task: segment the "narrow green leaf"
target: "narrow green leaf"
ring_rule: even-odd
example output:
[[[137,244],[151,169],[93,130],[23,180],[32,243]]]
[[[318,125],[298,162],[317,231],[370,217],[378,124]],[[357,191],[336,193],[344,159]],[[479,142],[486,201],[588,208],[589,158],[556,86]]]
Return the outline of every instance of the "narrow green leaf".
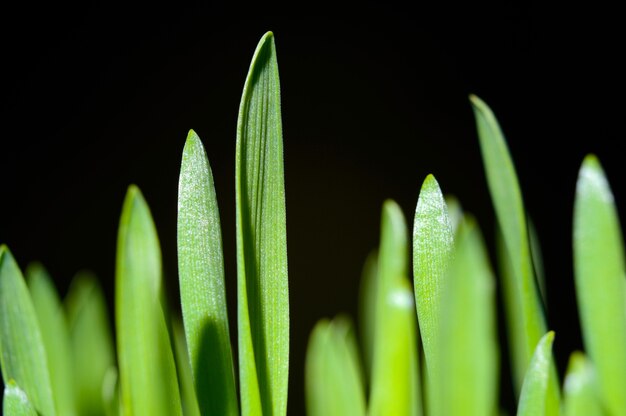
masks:
[[[261,39],[255,52],[245,84],[240,107],[237,130],[236,159],[237,260],[238,266],[238,322],[241,399],[242,414],[278,416],[286,414],[289,353],[289,316],[285,197],[283,163],[282,125],[280,107],[280,90],[276,51],[273,34],[269,31]]]
[[[81,271],[74,277],[64,302],[67,317],[73,365],[73,384],[77,403],[78,415],[104,415],[105,409],[102,400],[102,392],[105,375],[111,367],[115,367],[115,353],[108,311],[103,291],[94,275],[86,271]]]
[[[124,202],[118,236],[116,271],[116,321],[120,379],[124,414],[129,415],[182,415],[175,365],[163,310],[161,304],[162,293],[161,256],[157,234],[149,209],[139,189],[135,186],[130,186]]]
[[[378,267],[377,252],[372,252],[367,258],[363,268],[360,287],[359,302],[359,313],[361,344],[363,347],[363,360],[365,369],[366,379],[371,380],[372,363],[373,355],[373,348],[375,333],[375,315],[377,275]],[[365,383],[369,385],[369,381]]]
[[[564,416],[599,416],[604,415],[598,396],[596,375],[593,366],[581,352],[575,352],[571,355],[564,383],[563,412]]]
[[[8,247],[0,245],[0,363],[4,383],[8,385],[9,380],[14,380],[27,395],[34,408],[39,412],[47,416],[56,415],[49,369],[44,344],[36,314],[31,297],[21,272]]]
[[[624,263],[624,248],[620,225],[614,199],[607,180],[600,164],[595,156],[591,155],[586,157],[580,170],[576,190],[574,213],[574,259],[576,288],[584,345],[597,372],[599,389],[609,414],[625,414],[626,410],[626,328],[626,298],[624,292],[624,278],[626,269]]]
[[[486,415],[495,414],[497,409],[499,357],[495,318],[496,314],[494,280],[481,234],[473,219],[469,218],[461,226],[458,236],[458,243],[455,258],[451,264],[443,291],[442,299],[440,372],[433,375],[437,384],[437,414],[455,416]]]
[[[198,136],[191,130],[184,148],[180,174],[178,204],[178,256],[180,291],[185,331],[200,410],[204,414],[237,415],[238,410],[233,361],[230,340],[226,301],[220,220],[212,173],[205,150]]]
[[[512,349],[514,382],[517,392],[521,386],[523,376],[530,361],[535,346],[546,330],[545,318],[542,311],[540,298],[534,276],[525,212],[520,188],[515,169],[504,136],[496,119],[490,108],[479,98],[472,95],[470,99],[473,106],[486,176],[499,227],[501,231],[511,272],[503,277],[512,281],[503,283],[506,295],[508,328]],[[553,365],[549,382],[548,403],[548,415],[557,415],[559,410],[559,390],[556,369]],[[516,335],[510,331],[522,331]]]
[[[47,360],[50,372],[52,391],[58,415],[73,415],[77,414],[72,371],[72,359],[68,328],[64,311],[60,299],[53,282],[44,267],[38,263],[31,263],[26,270],[26,277],[37,316],[47,355]]]
[[[417,329],[413,297],[408,278],[408,244],[406,223],[400,207],[394,201],[386,201],[383,206],[376,305],[375,330],[369,415],[421,415],[421,404],[418,368]]]
[[[528,226],[532,263],[533,261],[533,268],[539,290],[544,307],[547,309],[547,292],[543,259],[540,241],[534,224],[530,218],[528,218]]]
[[[451,195],[446,195],[444,198],[446,204],[451,227],[454,235],[456,235],[463,218],[463,209],[460,202],[455,196]]]
[[[3,416],[37,416],[37,413],[33,406],[30,402],[25,392],[19,388],[15,381],[11,379],[4,388],[3,399]]]
[[[184,416],[200,416],[201,414],[195,390],[186,339],[184,329],[182,323],[178,320],[174,320],[172,324],[174,341],[174,349],[178,374],[178,378],[180,386],[183,411]]]
[[[111,366],[105,374],[102,385],[102,401],[104,408],[104,414],[107,416],[117,416],[122,414],[122,410],[119,395],[119,375],[116,367]]]
[[[524,379],[519,401],[517,415],[520,416],[539,416],[549,414],[548,392],[550,375],[550,369],[553,364],[551,350],[554,338],[554,332],[550,331],[540,339],[533,355]]]

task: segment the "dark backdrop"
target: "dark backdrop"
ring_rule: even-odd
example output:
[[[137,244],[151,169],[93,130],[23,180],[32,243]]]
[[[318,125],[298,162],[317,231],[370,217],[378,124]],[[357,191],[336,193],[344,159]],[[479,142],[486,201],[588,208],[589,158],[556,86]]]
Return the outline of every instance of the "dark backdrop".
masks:
[[[380,208],[384,198],[393,198],[401,204],[410,225],[422,179],[434,172],[444,191],[459,196],[465,208],[476,215],[491,246],[494,216],[485,182],[468,94],[477,93],[493,107],[508,138],[528,208],[542,241],[548,279],[550,327],[556,330],[555,352],[562,372],[570,351],[581,346],[572,281],[571,236],[572,206],[578,166],[587,151],[599,154],[623,211],[626,206],[626,184],[621,173],[624,101],[623,29],[597,10],[561,10],[557,12],[503,1],[497,6],[474,6],[461,10],[404,10],[379,4],[361,5],[358,17],[265,16],[229,18],[207,6],[134,10],[88,5],[75,9],[5,11],[2,18],[2,122],[0,133],[0,242],[8,244],[22,267],[34,259],[45,263],[63,294],[75,271],[90,267],[102,280],[111,305],[113,298],[113,278],[118,217],[127,185],[137,183],[151,206],[162,244],[164,267],[171,299],[177,299],[176,246],[177,179],[182,149],[188,129],[194,128],[203,140],[212,165],[222,219],[232,333],[235,329],[235,287],[234,158],[236,117],[243,84],[257,40],[267,29],[275,32],[281,78],[285,152],[291,316],[290,414],[303,414],[303,363],[308,334],[317,319],[344,311],[355,314],[361,266],[368,252],[377,245]],[[510,384],[502,383],[504,405],[511,406]]]

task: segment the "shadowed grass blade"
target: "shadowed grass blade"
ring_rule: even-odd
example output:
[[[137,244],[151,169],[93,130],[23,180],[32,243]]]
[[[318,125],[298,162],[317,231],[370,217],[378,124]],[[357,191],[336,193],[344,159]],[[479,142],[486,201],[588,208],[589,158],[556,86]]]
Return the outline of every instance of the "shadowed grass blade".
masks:
[[[242,414],[249,415],[279,416],[286,414],[289,353],[289,317],[285,199],[283,164],[282,126],[280,106],[280,90],[276,51],[273,34],[269,31],[261,39],[255,52],[245,84],[240,107],[237,130],[236,159],[237,262],[238,266],[238,322],[241,399]]]
[[[34,408],[39,412],[47,416],[56,415],[50,375],[45,348],[34,306],[29,292],[20,270],[9,249],[1,244],[0,249],[0,359],[3,381],[8,385],[9,380],[14,380],[27,395]]]
[[[184,416],[201,416],[194,386],[193,379],[183,325],[179,320],[175,320],[172,324],[174,342],[174,346],[178,378],[180,387],[183,411]]]
[[[554,332],[552,330],[542,337],[537,346],[533,355],[526,374],[524,380],[520,396],[517,415],[520,416],[539,416],[548,414],[548,386],[550,377],[550,368],[552,365],[552,355],[551,350],[554,338]]]
[[[217,202],[211,169],[205,150],[198,136],[191,130],[188,136],[183,152],[179,183],[178,206],[178,262],[181,302],[186,336],[193,377],[201,412],[205,414],[236,415],[238,411],[233,362],[226,304],[221,229]]]
[[[547,292],[543,259],[540,241],[536,229],[532,220],[528,217],[528,226],[531,255],[533,266],[533,268],[539,290],[544,307],[547,309]]]
[[[137,186],[130,186],[125,199],[119,227],[116,269],[116,322],[120,381],[124,414],[129,415],[147,414],[154,416],[162,415],[169,416],[182,414],[175,366],[163,310],[161,304],[162,293],[161,256],[157,234],[148,206]]]
[[[5,387],[3,395],[3,416],[38,416],[36,411],[30,402],[25,392],[18,387],[14,380],[10,380]]]
[[[592,365],[581,352],[574,352],[571,356],[564,382],[563,412],[564,416],[600,416],[604,414],[598,396],[596,375]]]
[[[359,313],[361,344],[363,347],[363,360],[365,371],[366,384],[369,385],[369,381],[371,377],[373,353],[373,346],[375,334],[375,315],[377,275],[378,267],[377,253],[373,251],[367,258],[363,268],[360,287],[359,302]]]
[[[44,267],[38,263],[31,263],[26,270],[26,277],[37,316],[47,355],[47,359],[50,372],[52,391],[58,415],[77,415],[72,369],[72,357],[66,318],[60,299],[53,282]]]
[[[610,414],[623,414],[626,410],[626,315],[626,298],[624,292],[625,279],[624,248],[618,215],[611,190],[601,166],[596,157],[591,155],[586,157],[581,167],[577,183],[574,213],[574,259],[576,288],[584,345],[597,373],[599,389],[602,393],[602,399]]]

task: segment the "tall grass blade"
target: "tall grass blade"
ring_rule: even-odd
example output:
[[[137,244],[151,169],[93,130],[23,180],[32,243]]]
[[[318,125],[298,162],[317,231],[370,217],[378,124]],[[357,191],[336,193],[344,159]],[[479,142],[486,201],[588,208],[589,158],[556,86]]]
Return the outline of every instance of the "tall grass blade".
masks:
[[[550,368],[552,364],[552,355],[551,350],[554,338],[554,332],[550,331],[542,337],[537,346],[533,355],[524,379],[519,401],[517,415],[520,416],[534,416],[547,415],[549,411],[548,406],[548,388],[550,376]]]
[[[604,414],[598,396],[596,375],[592,364],[581,352],[574,352],[571,356],[564,382],[563,416],[600,416]]]
[[[373,354],[373,347],[375,335],[375,315],[378,272],[378,267],[377,252],[372,252],[367,258],[363,268],[360,287],[359,302],[359,317],[361,341],[363,352],[363,362],[365,370],[365,380],[368,385],[371,377]]]
[[[533,268],[539,290],[544,307],[547,309],[548,304],[545,272],[540,240],[533,222],[529,217],[528,219],[528,226],[530,246]]]
[[[37,412],[30,402],[25,392],[21,390],[14,380],[10,380],[4,388],[3,399],[3,416],[37,416]]]
[[[194,385],[192,371],[190,363],[183,325],[179,320],[174,320],[172,326],[174,341],[174,349],[179,383],[181,394],[183,412],[184,416],[199,416],[201,415]]]

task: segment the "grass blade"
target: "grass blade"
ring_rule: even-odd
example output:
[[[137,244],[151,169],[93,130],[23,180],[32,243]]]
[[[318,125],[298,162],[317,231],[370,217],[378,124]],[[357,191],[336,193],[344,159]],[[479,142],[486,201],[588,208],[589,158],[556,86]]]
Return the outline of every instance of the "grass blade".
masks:
[[[232,352],[230,342],[225,289],[221,230],[219,214],[212,173],[205,150],[198,136],[191,130],[184,148],[180,174],[178,204],[178,260],[180,291],[184,325],[192,371],[200,409],[203,414],[238,415],[238,409]]]
[[[10,380],[5,387],[3,397],[3,416],[38,416],[36,411],[30,402],[25,392],[21,390],[14,380]]]
[[[58,293],[48,273],[40,263],[31,263],[26,270],[26,277],[37,316],[47,355],[47,361],[49,366],[53,396],[58,414],[71,416],[77,414],[72,375],[72,357],[66,318]]]
[[[194,385],[192,371],[190,363],[183,325],[179,320],[175,320],[172,324],[174,343],[174,349],[176,361],[178,378],[180,387],[183,411],[184,416],[199,416],[201,415]]]
[[[375,312],[378,272],[378,266],[377,253],[373,251],[367,258],[363,268],[360,287],[359,302],[359,314],[361,341],[363,348],[363,359],[365,371],[365,380],[371,380],[371,376],[373,355],[373,346],[375,334]]]
[[[3,245],[0,248],[0,359],[3,381],[8,385],[9,380],[14,380],[26,394],[33,406],[38,412],[48,416],[56,414],[54,405],[50,374],[44,344],[36,314],[31,297],[18,265],[7,247]]]
[[[276,51],[273,34],[269,31],[261,39],[255,52],[246,81],[241,102],[237,129],[236,166],[237,249],[238,271],[238,322],[241,398],[242,413],[279,416],[286,414],[289,353],[289,316],[285,200],[283,162],[282,125],[280,107],[280,91]]]
[[[604,414],[597,395],[597,382],[595,372],[592,365],[583,354],[579,352],[575,352],[571,356],[564,382],[564,389],[563,412],[564,416],[600,416]]]
[[[530,218],[528,218],[528,227],[532,262],[533,264],[533,268],[539,290],[544,307],[547,309],[547,293],[545,273],[542,253],[540,241],[534,224]]]
[[[182,414],[175,366],[163,310],[161,304],[162,292],[161,257],[157,233],[148,206],[137,186],[130,186],[126,196],[119,227],[116,270],[116,324],[118,339],[119,370],[124,414],[131,415],[149,414],[155,416],[161,415],[168,416]]]
[[[610,414],[624,414],[626,407],[626,316],[626,298],[624,292],[625,279],[624,248],[620,225],[612,193],[601,166],[596,157],[591,155],[586,157],[581,167],[577,183],[574,213],[574,260],[576,289],[585,348],[597,372],[599,386],[604,404]]]
[[[464,215],[462,206],[458,199],[452,195],[446,195],[444,198],[447,207],[448,215],[453,234],[456,235]]]
[[[525,376],[520,396],[517,415],[520,416],[538,416],[548,414],[548,388],[550,376],[550,368],[552,365],[552,355],[551,350],[554,338],[554,332],[551,331],[542,337],[537,346],[534,353]]]
[[[102,385],[102,400],[104,408],[104,416],[117,416],[122,414],[121,404],[119,396],[119,375],[116,367],[110,367],[105,374]]]

